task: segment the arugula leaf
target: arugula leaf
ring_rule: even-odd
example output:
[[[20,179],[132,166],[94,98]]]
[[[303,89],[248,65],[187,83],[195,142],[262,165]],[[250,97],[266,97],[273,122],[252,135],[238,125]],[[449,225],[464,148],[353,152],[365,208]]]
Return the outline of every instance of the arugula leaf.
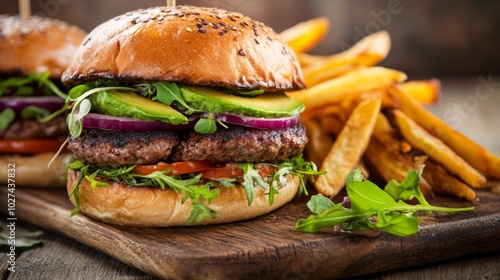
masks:
[[[253,177],[251,173],[252,173],[253,169],[253,165],[249,163],[243,163],[238,166],[238,167],[244,171],[244,181],[242,182],[242,186],[244,187],[249,207],[251,205],[255,196],[254,187]]]
[[[429,205],[419,187],[419,181],[421,174],[416,171],[418,170],[411,170],[405,178],[401,184],[400,184],[394,180],[389,181],[387,185],[385,186],[384,190],[396,200],[411,200],[414,196],[418,200],[421,205]]]
[[[53,93],[63,99],[67,99],[67,95],[60,90],[50,79],[50,72],[36,73],[34,72],[29,74],[25,77],[12,77],[6,80],[0,81],[0,97],[9,88],[16,88],[14,95],[21,96],[31,95],[33,92],[33,88],[29,84],[36,82],[38,82],[38,86],[48,90],[49,93]]]
[[[320,194],[312,197],[308,203],[308,207],[314,215],[298,220],[295,225],[296,229],[306,232],[314,233],[321,229],[338,225],[343,230],[351,231],[356,230],[376,229],[400,236],[408,236],[417,233],[420,219],[412,215],[419,211],[436,211],[449,213],[471,211],[475,207],[453,208],[431,206],[425,200],[418,187],[419,173],[413,170],[409,172],[402,184],[390,183],[388,189],[394,196],[381,189],[370,181],[364,180],[359,169],[351,172],[346,181],[346,188],[350,203],[350,208],[345,207],[341,204],[330,203]],[[420,205],[412,205],[405,203],[401,198],[419,197]]]
[[[0,112],[0,132],[1,132],[5,131],[14,120],[16,115],[13,109],[11,108],[7,108]]]
[[[201,223],[204,219],[209,218],[215,218],[219,216],[218,212],[212,209],[206,205],[202,203],[195,203],[193,204],[193,208],[191,211],[187,221],[188,224],[197,224]]]
[[[311,212],[315,214],[319,214],[324,212],[330,208],[335,205],[331,200],[322,195],[316,195],[310,198],[312,199],[306,204]]]
[[[156,96],[157,100],[165,104],[170,106],[174,102],[176,102],[180,109],[184,110],[187,109],[187,114],[191,114],[195,112],[199,111],[189,106],[182,97],[181,92],[176,83],[157,82],[152,84],[156,89]]]
[[[194,130],[199,133],[202,134],[210,134],[214,133],[217,129],[216,121],[212,119],[202,118],[200,118],[196,123],[194,127]]]
[[[376,211],[396,202],[390,195],[385,192],[381,191],[379,187],[373,183],[369,181],[358,181],[359,177],[354,176],[352,179],[348,177],[346,182],[346,186],[348,189],[348,195],[351,201],[351,208],[367,212],[372,211]]]

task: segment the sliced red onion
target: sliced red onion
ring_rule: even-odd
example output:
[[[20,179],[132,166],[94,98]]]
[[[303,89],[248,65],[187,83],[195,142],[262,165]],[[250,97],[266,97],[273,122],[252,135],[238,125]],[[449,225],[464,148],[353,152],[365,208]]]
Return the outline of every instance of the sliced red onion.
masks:
[[[3,110],[7,108],[11,108],[15,111],[21,111],[26,107],[32,105],[51,111],[56,111],[62,108],[65,104],[65,100],[59,97],[55,96],[30,96],[26,97],[10,96],[0,98],[0,110]]]
[[[276,130],[285,129],[296,125],[300,123],[300,116],[298,115],[290,117],[278,118],[269,119],[231,114],[216,114],[213,119],[224,122],[243,126],[271,130]]]
[[[149,121],[123,117],[118,117],[92,113],[88,113],[82,120],[83,127],[110,130],[138,131],[161,130],[169,130],[173,131],[184,130],[189,130],[193,129],[200,115],[193,115],[189,117],[189,123],[184,125],[173,125],[165,122],[157,121]],[[298,124],[301,120],[299,115],[291,117],[273,119],[269,119],[245,116],[229,114],[216,114],[213,118],[216,120],[228,123],[261,129],[274,130],[285,129]]]
[[[89,113],[82,119],[82,123],[83,127],[92,128],[96,128],[108,130],[138,131],[163,130],[168,130],[172,131],[177,130],[188,130],[193,129],[196,120],[190,120],[188,124],[182,125],[175,125],[164,122],[158,121],[149,121],[130,118],[110,116],[106,115],[93,113]]]

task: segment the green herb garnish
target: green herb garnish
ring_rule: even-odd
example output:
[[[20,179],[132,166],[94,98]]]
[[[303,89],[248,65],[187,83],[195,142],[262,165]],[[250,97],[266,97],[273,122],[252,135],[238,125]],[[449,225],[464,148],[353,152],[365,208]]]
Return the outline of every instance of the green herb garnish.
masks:
[[[431,206],[425,199],[419,188],[418,183],[421,174],[415,170],[411,170],[401,184],[394,181],[389,182],[384,191],[373,183],[364,179],[359,170],[354,170],[349,175],[346,181],[347,194],[350,201],[350,207],[344,207],[342,203],[336,204],[329,199],[319,194],[312,197],[307,204],[313,214],[307,218],[298,220],[295,225],[296,229],[306,232],[314,233],[321,229],[338,226],[343,230],[349,231],[375,229],[401,236],[407,236],[417,233],[420,219],[413,215],[419,211],[452,213],[457,212],[471,211],[475,207],[454,208]],[[403,201],[414,197],[419,201],[419,205],[408,204]]]
[[[110,167],[95,167],[87,165],[77,160],[67,165],[67,168],[80,171],[80,175],[76,186],[70,195],[76,201],[76,207],[71,213],[72,216],[78,213],[80,209],[79,191],[80,183],[84,178],[88,180],[93,188],[104,187],[109,185],[105,182],[99,181],[101,177],[116,181],[122,181],[132,186],[143,187],[155,187],[164,189],[168,188],[176,193],[181,193],[183,204],[188,197],[193,204],[188,223],[200,223],[206,218],[215,218],[219,215],[214,209],[210,208],[210,204],[211,200],[219,196],[219,190],[213,188],[212,180],[204,184],[201,180],[201,175],[188,174],[180,175],[168,175],[170,170],[166,170],[162,172],[156,171],[147,175],[141,175],[133,172],[135,165],[114,168]],[[270,205],[274,200],[274,195],[279,193],[277,187],[285,183],[283,176],[290,174],[300,177],[301,186],[305,186],[305,181],[310,177],[321,174],[325,172],[317,172],[315,164],[303,164],[302,155],[300,155],[295,158],[279,164],[269,164],[279,169],[276,173],[265,181],[257,173],[254,163],[243,163],[239,166],[244,172],[242,185],[244,186],[249,204],[251,205],[254,193],[254,184],[264,189],[269,197]],[[228,188],[235,187],[234,183],[231,183],[236,180],[220,179],[221,185]]]
[[[0,112],[0,132],[1,132],[5,131],[14,120],[16,115],[13,109],[11,108],[6,108]]]
[[[33,94],[33,88],[29,85],[38,81],[38,87],[44,87],[45,91],[53,93],[63,99],[67,99],[67,95],[60,90],[49,78],[51,73],[45,72],[43,73],[31,73],[24,77],[12,77],[5,80],[0,80],[0,97],[4,94],[8,88],[16,88],[14,95],[19,96],[25,96]]]

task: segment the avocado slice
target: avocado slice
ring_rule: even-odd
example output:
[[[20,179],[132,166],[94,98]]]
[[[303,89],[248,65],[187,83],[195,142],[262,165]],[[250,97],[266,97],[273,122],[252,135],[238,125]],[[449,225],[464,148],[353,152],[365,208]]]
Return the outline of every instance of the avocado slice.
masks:
[[[299,101],[290,98],[282,93],[267,93],[254,97],[246,97],[233,95],[211,88],[197,86],[179,85],[182,96],[186,103],[193,108],[214,113],[231,113],[235,114],[255,117],[272,118],[295,116],[304,110],[304,105]]]
[[[182,114],[171,107],[162,103],[148,99],[132,92],[124,92],[113,90],[102,90],[90,96],[90,100],[93,108],[100,113],[120,117],[129,117],[144,120],[157,121],[161,121],[176,125],[189,123],[187,117]]]

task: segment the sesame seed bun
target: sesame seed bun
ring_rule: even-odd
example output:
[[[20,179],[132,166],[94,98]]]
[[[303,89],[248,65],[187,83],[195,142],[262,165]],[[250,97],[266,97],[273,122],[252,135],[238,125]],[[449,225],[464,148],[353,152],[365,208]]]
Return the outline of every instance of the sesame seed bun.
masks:
[[[98,187],[93,189],[89,181],[83,179],[79,187],[79,196],[81,211],[93,219],[116,225],[142,227],[162,227],[192,225],[187,223],[192,207],[189,197],[183,204],[181,200],[181,194],[176,194],[169,189],[164,190],[160,188],[138,187],[129,186],[119,182],[110,181],[108,187]],[[243,186],[230,188],[219,187],[220,194],[210,202],[210,207],[220,213],[217,218],[203,220],[202,224],[218,224],[249,219],[268,213],[284,205],[294,198],[299,188],[299,178],[291,175],[285,175],[287,182],[278,188],[279,194],[275,195],[273,204],[269,205],[268,197],[262,187],[254,186],[255,196],[252,203],[249,207]],[[81,172],[69,169],[67,176],[67,190],[70,197],[77,183]],[[72,196],[71,201],[76,207],[76,202]]]
[[[86,34],[82,29],[59,20],[34,16],[27,20],[23,20],[18,16],[0,15],[0,75],[5,76],[11,75],[24,76],[32,72],[42,73],[47,71],[51,73],[51,78],[55,79],[59,79],[66,68],[71,57],[83,40]]]
[[[244,15],[215,8],[203,8],[187,6],[158,7],[130,12],[114,18],[98,26],[87,36],[62,77],[63,82],[69,85],[98,80],[112,80],[116,82],[161,81],[186,83],[195,85],[212,86],[246,89],[263,89],[270,91],[298,90],[305,87],[298,61],[289,46],[282,42],[276,33],[269,27]]]

